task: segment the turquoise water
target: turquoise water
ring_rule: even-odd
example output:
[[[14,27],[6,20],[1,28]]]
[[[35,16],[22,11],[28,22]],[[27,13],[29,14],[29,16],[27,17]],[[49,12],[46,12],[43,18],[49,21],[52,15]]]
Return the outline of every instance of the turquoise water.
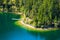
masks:
[[[60,40],[60,30],[53,31],[45,32],[37,32],[29,31],[23,28],[21,28],[18,26],[13,23],[17,21],[18,20],[13,20],[10,18],[18,18],[16,19],[20,18],[20,15],[11,14],[10,12],[9,14],[3,13],[5,14],[0,14],[0,40]]]

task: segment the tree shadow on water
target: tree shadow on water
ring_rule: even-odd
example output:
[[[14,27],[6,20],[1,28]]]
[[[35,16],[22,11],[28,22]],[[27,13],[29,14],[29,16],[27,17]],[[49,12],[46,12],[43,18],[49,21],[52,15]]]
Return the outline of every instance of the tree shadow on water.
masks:
[[[21,16],[10,13],[1,13],[0,16],[0,34],[5,33],[11,31],[12,31],[18,27],[18,26],[13,23],[16,21],[18,20],[12,20],[12,18],[21,18],[19,17]]]
[[[60,30],[54,30],[56,31],[52,31],[40,33],[40,36],[45,38],[45,40],[60,40]]]
[[[50,31],[44,32],[39,32],[31,31],[33,32],[30,31],[29,33],[37,37],[37,39],[42,40],[42,39],[45,40],[60,40],[60,30],[54,30]]]

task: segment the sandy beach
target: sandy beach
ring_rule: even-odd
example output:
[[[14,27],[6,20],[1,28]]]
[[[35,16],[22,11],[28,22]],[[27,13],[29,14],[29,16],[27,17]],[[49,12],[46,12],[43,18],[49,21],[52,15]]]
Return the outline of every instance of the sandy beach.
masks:
[[[21,20],[16,22],[17,24],[18,25],[22,25],[23,27],[24,28],[28,30],[32,30],[41,31],[48,31],[52,30],[50,27],[49,29],[43,28],[45,29],[40,28],[36,28],[33,26],[25,23]],[[56,29],[52,29],[54,30],[56,30]]]

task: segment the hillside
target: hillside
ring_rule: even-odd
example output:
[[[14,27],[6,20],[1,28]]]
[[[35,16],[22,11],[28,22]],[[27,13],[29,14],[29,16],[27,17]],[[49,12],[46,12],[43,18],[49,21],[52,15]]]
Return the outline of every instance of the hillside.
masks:
[[[55,28],[60,27],[59,23],[60,25],[60,0],[1,0],[0,3],[0,11],[5,12],[23,12],[24,16],[25,14],[25,18],[24,23],[26,20],[27,17],[33,21],[28,22],[30,21],[27,22],[29,23],[26,22],[28,24],[30,24],[38,28],[42,28],[40,27],[45,28],[49,28],[50,27],[54,28],[55,26]]]

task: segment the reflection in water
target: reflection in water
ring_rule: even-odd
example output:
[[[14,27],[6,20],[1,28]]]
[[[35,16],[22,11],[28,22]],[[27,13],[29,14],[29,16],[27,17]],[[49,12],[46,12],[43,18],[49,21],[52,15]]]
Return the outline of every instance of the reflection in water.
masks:
[[[28,32],[33,35],[39,34],[37,35],[41,37],[39,38],[43,38],[43,40],[60,40],[60,30],[55,30],[57,31],[53,31],[43,32]]]
[[[46,39],[47,40],[60,40],[60,30],[56,30],[58,31],[53,31],[45,33],[46,34],[41,34],[41,37],[43,35]]]
[[[60,36],[59,33],[60,35],[60,30],[47,32],[30,32],[22,28],[20,28],[20,27],[15,25],[14,22],[16,22],[10,19],[13,17],[18,18],[19,16],[11,14],[0,14],[0,19],[1,17],[0,22],[0,40],[60,40]]]

